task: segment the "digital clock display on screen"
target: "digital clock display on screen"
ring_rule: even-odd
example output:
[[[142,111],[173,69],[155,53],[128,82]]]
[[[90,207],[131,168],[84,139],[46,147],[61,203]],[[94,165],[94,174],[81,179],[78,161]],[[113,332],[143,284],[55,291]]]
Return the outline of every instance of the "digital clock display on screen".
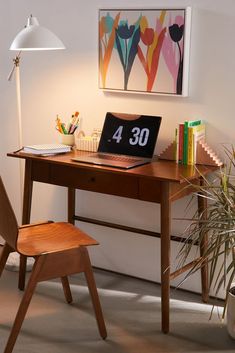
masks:
[[[153,154],[161,122],[161,117],[157,116],[142,115],[136,116],[138,115],[112,113],[107,112],[105,121],[102,132],[101,140],[99,146],[99,152],[106,152],[151,158]]]

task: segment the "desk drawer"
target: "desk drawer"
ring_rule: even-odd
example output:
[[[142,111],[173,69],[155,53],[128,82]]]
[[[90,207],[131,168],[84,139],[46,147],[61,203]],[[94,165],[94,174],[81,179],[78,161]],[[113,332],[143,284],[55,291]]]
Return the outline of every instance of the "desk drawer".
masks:
[[[138,178],[132,176],[117,174],[113,174],[109,172],[102,171],[102,172],[83,169],[71,168],[72,167],[63,166],[51,165],[51,183],[64,186],[71,187],[84,190],[97,192],[114,195],[122,196],[130,198],[138,198]]]
[[[39,161],[33,161],[32,164],[32,178],[35,182],[36,181],[47,183],[50,183],[50,165],[47,163],[43,163]]]
[[[153,180],[149,179],[140,179],[139,184],[139,199],[144,201],[155,202],[160,203],[161,199],[161,194],[160,192],[161,188],[160,181]]]

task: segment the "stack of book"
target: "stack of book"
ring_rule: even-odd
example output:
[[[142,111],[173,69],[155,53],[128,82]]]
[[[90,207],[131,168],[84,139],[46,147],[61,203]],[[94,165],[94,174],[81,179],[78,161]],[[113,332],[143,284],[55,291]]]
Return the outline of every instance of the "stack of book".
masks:
[[[199,141],[205,141],[205,123],[201,120],[192,120],[190,121],[186,121],[182,123],[179,123],[178,127],[176,130],[176,162],[182,164],[188,165],[192,165],[196,163],[197,159],[197,145]]]
[[[40,145],[31,145],[23,147],[22,151],[26,153],[27,153],[44,156],[55,154],[57,154],[69,152],[71,151],[71,147],[66,145],[60,144],[44,144]]]

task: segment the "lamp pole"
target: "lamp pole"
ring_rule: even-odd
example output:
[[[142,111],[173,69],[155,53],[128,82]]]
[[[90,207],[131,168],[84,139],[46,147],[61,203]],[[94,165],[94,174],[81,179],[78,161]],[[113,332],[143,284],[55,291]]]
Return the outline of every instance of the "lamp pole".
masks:
[[[22,113],[21,94],[20,73],[20,57],[21,51],[20,51],[13,60],[13,67],[8,77],[8,81],[11,81],[14,72],[15,72],[16,90],[17,107],[18,127],[18,146],[20,149],[23,145],[22,126]],[[20,175],[20,213],[22,216],[23,200],[23,185],[24,173],[23,164],[21,160],[19,161]]]
[[[14,64],[12,69],[8,77],[9,82],[10,81],[14,72],[15,72],[16,88],[17,105],[18,127],[18,140],[19,148],[23,147],[22,126],[22,114],[21,97],[20,74],[20,57],[21,51],[55,50],[60,49],[65,49],[65,47],[61,40],[52,32],[46,28],[40,25],[37,19],[31,15],[27,21],[27,25],[17,34],[12,43],[9,50],[15,50],[19,52],[13,60]],[[20,185],[20,210],[22,216],[23,204],[23,178],[24,172],[23,165],[22,161],[19,161]],[[13,253],[12,260],[12,266],[10,261],[9,265],[12,269],[19,268],[18,259]]]
[[[27,51],[50,50],[65,49],[65,47],[61,40],[52,32],[46,28],[40,25],[36,17],[30,16],[27,21],[27,25],[17,34],[12,43],[9,50],[15,50],[19,52],[13,60],[14,65],[8,77],[9,82],[10,81],[15,71],[16,89],[17,105],[18,127],[18,142],[19,148],[23,148],[22,119],[21,90],[20,77],[20,59],[21,51]],[[24,172],[23,168],[23,164],[20,160],[20,192],[21,214],[22,216],[23,198],[23,176]]]

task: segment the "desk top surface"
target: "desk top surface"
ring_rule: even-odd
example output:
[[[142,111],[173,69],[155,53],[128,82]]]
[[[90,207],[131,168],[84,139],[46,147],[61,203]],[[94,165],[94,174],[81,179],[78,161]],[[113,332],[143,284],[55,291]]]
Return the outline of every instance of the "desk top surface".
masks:
[[[80,163],[72,161],[72,158],[79,155],[90,154],[91,152],[78,151],[74,151],[67,153],[63,154],[53,155],[45,157],[29,154],[24,153],[19,151],[19,152],[8,153],[7,156],[46,163],[61,165],[65,165],[76,168],[98,171],[117,174],[127,174],[131,176],[134,176],[146,178],[151,178],[163,181],[168,181],[180,183],[184,183],[186,179],[189,180],[197,179],[200,175],[206,175],[218,169],[217,167],[197,165],[197,166],[184,165],[180,165],[172,161],[162,160],[154,158],[152,162],[144,165],[125,170],[117,168]]]

